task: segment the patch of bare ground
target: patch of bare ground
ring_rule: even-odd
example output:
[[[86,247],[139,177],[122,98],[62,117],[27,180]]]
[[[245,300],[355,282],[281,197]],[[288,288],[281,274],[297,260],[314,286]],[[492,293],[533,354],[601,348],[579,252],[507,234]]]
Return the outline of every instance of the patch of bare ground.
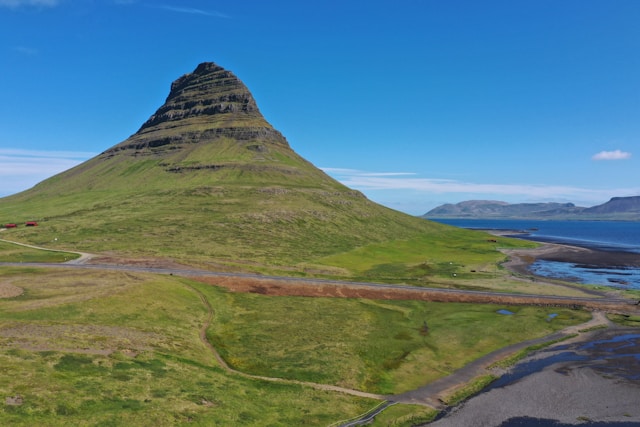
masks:
[[[175,269],[184,269],[189,267],[179,263],[172,259],[160,258],[129,257],[121,255],[101,254],[99,255],[93,255],[87,263],[90,264],[117,265],[150,268]]]
[[[24,401],[23,397],[19,395],[14,395],[16,396],[10,396],[6,397],[5,401],[6,405],[13,406],[18,406],[23,405]]]
[[[13,298],[21,295],[24,293],[24,289],[14,285],[7,281],[3,282],[0,282],[0,298]]]
[[[141,331],[129,328],[92,325],[40,325],[28,323],[13,323],[0,326],[0,348],[15,348],[32,351],[55,351],[79,353],[107,355],[117,351],[132,357],[143,351],[150,350],[166,338],[154,333]]]
[[[388,300],[412,300],[442,302],[548,306],[560,306],[572,308],[583,308],[623,313],[636,313],[638,308],[627,303],[614,301],[607,301],[596,299],[578,299],[567,297],[555,297],[528,295],[487,293],[445,290],[426,288],[391,288],[368,286],[364,285],[334,284],[321,282],[251,278],[233,277],[199,277],[193,278],[201,282],[222,287],[234,292],[254,293],[273,296],[337,297],[344,298],[358,298]]]
[[[5,309],[13,311],[23,311],[85,301],[96,298],[111,296],[139,284],[144,280],[142,275],[128,272],[90,271],[81,270],[70,268],[49,271],[46,276],[38,277],[28,275],[12,277],[10,284],[27,290],[29,298],[21,301],[6,301]]]

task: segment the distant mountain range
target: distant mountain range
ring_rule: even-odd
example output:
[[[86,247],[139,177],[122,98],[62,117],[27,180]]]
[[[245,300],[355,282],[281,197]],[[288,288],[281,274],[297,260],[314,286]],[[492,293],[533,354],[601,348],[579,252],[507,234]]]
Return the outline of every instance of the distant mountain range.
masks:
[[[512,204],[500,201],[478,200],[465,201],[455,204],[445,204],[431,210],[421,217],[430,219],[439,218],[527,219],[586,220],[613,220],[640,221],[640,195],[630,197],[615,197],[603,204],[591,207],[579,207],[572,203],[522,203]]]

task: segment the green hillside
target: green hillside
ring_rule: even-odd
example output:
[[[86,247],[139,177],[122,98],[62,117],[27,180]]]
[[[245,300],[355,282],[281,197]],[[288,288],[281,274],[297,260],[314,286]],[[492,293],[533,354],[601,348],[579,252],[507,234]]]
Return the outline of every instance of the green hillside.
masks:
[[[207,283],[176,276],[95,268],[41,268],[33,265],[5,266],[0,271],[0,362],[9,375],[0,376],[0,425],[201,426],[335,426],[379,406],[385,398],[377,393],[402,393],[448,375],[469,362],[510,344],[546,335],[586,320],[589,314],[558,308],[342,298],[262,295],[224,289],[227,277]],[[208,62],[173,83],[167,100],[134,135],[84,163],[16,195],[0,199],[0,224],[19,224],[0,233],[0,262],[64,262],[80,251],[98,254],[97,263],[182,264],[218,271],[245,271],[295,276],[311,276],[527,293],[581,295],[580,291],[509,278],[499,265],[504,247],[536,245],[443,225],[385,208],[337,182],[294,152],[284,137],[263,118],[249,91],[233,74]],[[432,419],[438,411],[430,406],[398,404],[383,414],[396,425],[412,425]],[[515,315],[506,317],[497,311],[507,307]],[[54,250],[49,251],[10,242],[20,242]],[[26,221],[37,221],[38,226],[24,227]]]
[[[284,137],[264,119],[248,89],[231,73],[212,63],[206,63],[173,83],[167,100],[136,134],[77,167],[42,182],[30,190],[0,200],[0,222],[39,221],[39,227],[20,228],[4,234],[5,238],[61,249],[79,250],[121,257],[158,257],[215,269],[301,273],[311,271],[331,275],[351,275],[351,269],[320,260],[373,244],[379,245],[400,240],[420,239],[412,251],[423,252],[433,246],[429,239],[446,240],[454,236],[466,245],[460,231],[386,208],[370,201],[359,192],[343,186],[294,152]],[[475,233],[463,232],[474,241],[483,241]],[[498,255],[493,249],[488,260],[495,260]]]

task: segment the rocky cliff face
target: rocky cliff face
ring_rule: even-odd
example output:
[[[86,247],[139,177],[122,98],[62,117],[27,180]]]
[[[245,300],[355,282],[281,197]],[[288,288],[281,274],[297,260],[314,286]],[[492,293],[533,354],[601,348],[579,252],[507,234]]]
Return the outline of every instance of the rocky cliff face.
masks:
[[[162,147],[175,149],[184,144],[211,142],[219,138],[225,137],[241,141],[260,140],[264,142],[288,146],[286,139],[267,122],[261,114],[253,97],[247,87],[231,72],[213,63],[201,63],[194,71],[179,78],[172,83],[170,92],[165,102],[141,127],[134,135],[106,152],[111,154],[124,150],[140,151],[145,149]]]
[[[170,122],[175,122],[197,116],[234,115],[243,114],[257,117],[261,116],[255,101],[245,85],[232,73],[213,63],[203,63],[198,66],[193,73],[182,76],[172,83],[170,92],[163,106],[158,109],[141,127],[139,132],[143,132],[160,124]]]

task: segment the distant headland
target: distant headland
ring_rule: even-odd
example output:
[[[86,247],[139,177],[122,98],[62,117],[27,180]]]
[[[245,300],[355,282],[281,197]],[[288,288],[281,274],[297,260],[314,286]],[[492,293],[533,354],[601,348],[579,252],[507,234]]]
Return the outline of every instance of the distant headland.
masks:
[[[445,204],[435,208],[420,217],[427,218],[472,218],[495,219],[522,219],[553,220],[603,220],[640,221],[640,196],[632,196],[630,197],[615,197],[603,204],[591,207],[581,207],[571,203],[522,203],[512,204],[500,201],[480,200],[473,200],[452,204]]]

